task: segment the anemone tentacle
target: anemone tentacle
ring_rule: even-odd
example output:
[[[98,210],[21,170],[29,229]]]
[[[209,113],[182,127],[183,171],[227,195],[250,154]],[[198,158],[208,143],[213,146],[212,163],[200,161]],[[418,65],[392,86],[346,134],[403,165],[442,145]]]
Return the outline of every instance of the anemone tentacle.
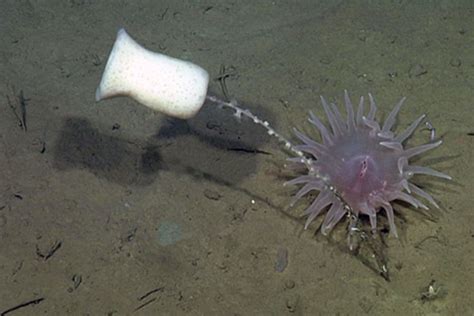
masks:
[[[394,212],[391,202],[395,200],[405,201],[416,208],[426,208],[428,207],[411,194],[417,195],[436,207],[439,206],[428,193],[409,181],[413,175],[420,174],[451,180],[451,176],[427,167],[408,164],[411,158],[441,145],[441,140],[405,149],[403,143],[410,137],[425,118],[425,114],[421,115],[403,131],[396,136],[393,130],[399,112],[406,98],[402,98],[389,113],[381,127],[375,119],[377,107],[374,97],[369,93],[369,112],[365,115],[364,97],[360,97],[356,113],[346,89],[344,96],[345,119],[335,104],[329,103],[321,95],[321,102],[330,127],[329,130],[314,113],[310,112],[309,122],[317,128],[321,137],[321,144],[294,128],[295,135],[304,143],[294,148],[315,157],[310,166],[305,165],[306,169],[315,169],[325,177],[341,196],[336,196],[321,179],[310,174],[302,175],[285,183],[285,185],[303,185],[295,195],[291,205],[311,191],[319,191],[318,195],[308,208],[304,211],[304,215],[308,216],[305,225],[306,230],[314,219],[326,209],[328,209],[321,227],[322,234],[328,234],[347,212],[345,202],[356,215],[368,215],[372,229],[377,228],[377,214],[380,209],[384,209],[389,225],[391,234],[397,237]],[[301,159],[292,158],[288,161],[301,164]]]

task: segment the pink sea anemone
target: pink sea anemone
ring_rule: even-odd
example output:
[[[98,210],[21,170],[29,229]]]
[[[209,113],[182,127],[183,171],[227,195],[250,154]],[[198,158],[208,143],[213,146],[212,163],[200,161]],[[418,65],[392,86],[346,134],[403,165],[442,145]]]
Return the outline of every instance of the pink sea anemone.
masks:
[[[320,132],[322,144],[313,140],[295,129],[296,136],[305,144],[294,146],[298,150],[313,156],[305,162],[298,157],[290,160],[303,165],[308,169],[308,173],[285,183],[288,184],[305,184],[296,194],[292,204],[312,190],[321,191],[303,214],[308,215],[305,228],[324,210],[329,208],[321,227],[321,231],[326,236],[348,211],[347,204],[356,216],[360,214],[368,215],[372,230],[377,228],[377,212],[382,209],[386,212],[391,234],[397,236],[391,201],[398,200],[406,202],[417,208],[428,208],[413,195],[421,197],[436,207],[439,207],[432,197],[418,186],[408,181],[416,174],[423,174],[448,179],[452,179],[448,175],[424,166],[409,165],[410,158],[441,145],[441,140],[406,149],[403,144],[412,134],[420,123],[426,118],[423,114],[397,136],[392,130],[397,115],[405,99],[401,99],[392,110],[381,127],[375,118],[376,106],[373,96],[369,94],[370,107],[369,112],[365,114],[363,97],[361,97],[356,114],[346,90],[345,93],[345,107],[347,115],[345,120],[335,104],[329,104],[321,97],[322,104],[330,125],[331,131],[311,112],[309,120]]]

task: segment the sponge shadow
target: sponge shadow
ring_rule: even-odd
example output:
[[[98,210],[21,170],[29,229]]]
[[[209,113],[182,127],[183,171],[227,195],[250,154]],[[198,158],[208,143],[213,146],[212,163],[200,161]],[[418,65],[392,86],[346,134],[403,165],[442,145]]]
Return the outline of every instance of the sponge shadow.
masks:
[[[132,139],[125,136],[126,128],[118,131],[105,126],[94,126],[86,118],[70,117],[65,120],[54,150],[54,167],[59,170],[84,169],[105,180],[127,186],[131,185],[142,186],[150,185],[161,171],[165,170],[180,174],[186,174],[222,184],[233,186],[256,171],[257,155],[267,155],[271,154],[258,149],[269,139],[263,129],[248,121],[238,122],[229,112],[206,105],[195,118],[186,121],[166,118],[157,123],[159,127],[153,136],[142,139]]]

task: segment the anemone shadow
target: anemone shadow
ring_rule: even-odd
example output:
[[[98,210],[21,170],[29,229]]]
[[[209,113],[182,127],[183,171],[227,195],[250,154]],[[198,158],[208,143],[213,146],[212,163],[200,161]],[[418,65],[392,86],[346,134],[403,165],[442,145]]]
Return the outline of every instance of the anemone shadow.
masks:
[[[171,118],[167,118],[162,121],[156,133],[146,141],[148,147],[153,148],[164,142],[171,145],[164,154],[166,167],[176,173],[183,173],[200,176],[200,173],[207,174],[206,179],[217,182],[238,183],[243,179],[258,172],[257,167],[257,155],[271,155],[271,153],[261,150],[262,145],[269,140],[264,129],[245,119],[241,121],[236,120],[229,111],[205,106],[195,118],[185,121]]]
[[[261,150],[262,145],[271,140],[264,128],[255,124],[246,118],[239,120],[234,117],[232,111],[218,108],[206,103],[196,117],[185,121],[168,117],[162,121],[156,133],[147,139],[147,148],[156,148],[162,143],[175,144],[169,146],[163,154],[163,159],[161,169],[169,170],[177,174],[185,174],[190,175],[198,181],[211,182],[231,188],[254,200],[264,204],[293,220],[299,220],[290,214],[282,207],[271,202],[268,198],[240,185],[242,180],[258,172],[257,165],[258,156],[271,156],[274,152],[281,152],[282,148],[275,142],[275,150],[271,152]],[[240,103],[242,107],[249,109],[258,116],[274,122],[273,115],[258,106]],[[276,163],[277,158],[270,158],[268,163]]]

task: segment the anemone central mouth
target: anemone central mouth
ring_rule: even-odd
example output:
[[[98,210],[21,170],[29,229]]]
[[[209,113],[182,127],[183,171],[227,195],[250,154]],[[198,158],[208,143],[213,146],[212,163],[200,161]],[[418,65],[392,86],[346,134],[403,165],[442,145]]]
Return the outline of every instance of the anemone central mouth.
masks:
[[[368,169],[368,165],[369,163],[368,161],[369,157],[367,156],[365,156],[360,163],[359,172],[359,178],[361,178],[361,179],[365,177]]]
[[[346,161],[343,169],[346,171],[342,173],[341,179],[345,184],[349,184],[349,187],[357,187],[370,185],[370,182],[376,181],[377,175],[377,168],[376,164],[374,160],[371,156],[367,155],[360,155]]]

